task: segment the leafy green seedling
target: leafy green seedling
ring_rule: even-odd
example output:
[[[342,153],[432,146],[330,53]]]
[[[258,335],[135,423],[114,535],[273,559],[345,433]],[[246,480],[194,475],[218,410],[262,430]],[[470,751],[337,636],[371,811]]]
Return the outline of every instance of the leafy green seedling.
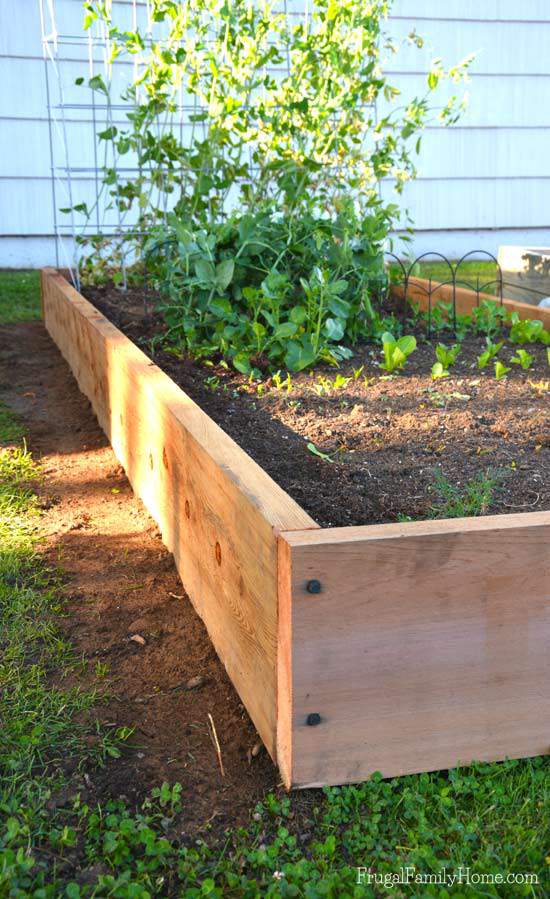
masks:
[[[511,370],[511,368],[506,366],[498,359],[495,363],[495,376],[496,380],[500,380],[504,378]]]
[[[460,352],[461,348],[460,344],[456,344],[449,348],[445,344],[441,343],[436,346],[436,356],[437,360],[432,367],[431,372],[433,380],[440,378],[447,377],[449,373],[449,367],[454,364]]]
[[[287,394],[291,392],[293,387],[291,377],[288,372],[285,379],[281,378],[281,373],[282,372],[278,371],[273,374],[272,379],[273,383],[275,387],[279,392],[284,390]]]
[[[515,363],[520,365],[523,370],[528,370],[534,361],[534,357],[530,353],[523,349],[518,349],[515,355],[511,357],[511,362]]]
[[[511,342],[517,344],[534,343],[539,342],[548,345],[550,342],[550,333],[544,329],[543,322],[535,319],[531,320],[518,320],[517,313],[513,315],[513,323],[510,332],[510,338]]]
[[[216,392],[220,385],[220,378],[217,376],[209,376],[204,380],[204,384],[205,388],[211,392]]]
[[[448,370],[445,369],[442,363],[438,361],[432,366],[431,373],[432,379],[435,380],[441,378],[447,377],[449,374]]]
[[[317,379],[316,383],[313,385],[313,389],[318,396],[322,396],[330,393],[331,385],[331,381],[327,377],[320,375]]]
[[[475,329],[478,333],[484,333],[489,338],[500,330],[507,317],[507,312],[503,306],[496,301],[490,300],[483,300],[480,305],[472,310],[472,318]]]
[[[441,362],[446,370],[447,369],[454,364],[460,352],[461,348],[461,344],[455,344],[449,348],[445,344],[441,343],[437,345],[435,352],[436,354],[437,360]]]
[[[334,390],[344,389],[347,387],[352,378],[343,376],[344,375],[337,374],[334,380],[332,385]]]
[[[322,460],[329,463],[334,463],[335,460],[328,454],[321,451],[311,442],[307,443],[307,448],[309,452]]]
[[[485,368],[492,359],[494,359],[503,346],[504,342],[493,343],[488,336],[486,340],[487,349],[482,353],[480,355],[477,360],[477,367],[481,369]]]
[[[380,363],[380,367],[389,373],[392,373],[403,368],[408,357],[416,348],[417,344],[415,337],[411,335],[406,335],[400,338],[396,341],[393,335],[389,332],[384,332],[381,339],[383,348],[384,362]]]

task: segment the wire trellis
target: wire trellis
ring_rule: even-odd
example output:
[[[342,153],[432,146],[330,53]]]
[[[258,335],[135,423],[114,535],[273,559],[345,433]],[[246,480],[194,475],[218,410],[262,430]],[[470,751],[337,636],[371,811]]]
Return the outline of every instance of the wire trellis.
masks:
[[[98,19],[85,31],[77,33],[83,22],[83,8],[76,2],[72,5],[59,3],[56,10],[56,0],[39,0],[44,64],[45,89],[49,126],[53,218],[57,265],[68,269],[75,284],[79,286],[79,244],[84,238],[97,235],[115,239],[133,233],[140,236],[135,209],[123,210],[106,188],[104,174],[108,165],[114,170],[116,179],[145,178],[151,192],[156,184],[160,217],[166,219],[172,201],[168,191],[163,189],[168,173],[160,164],[146,171],[138,166],[123,164],[114,155],[114,144],[110,151],[97,135],[103,130],[128,125],[126,115],[133,106],[121,100],[124,89],[137,84],[136,103],[144,96],[144,88],[138,84],[138,76],[145,63],[147,51],[152,42],[162,42],[164,36],[158,23],[153,21],[151,0],[112,0],[112,20],[127,23],[128,29],[139,30],[143,38],[143,48],[130,59],[122,57],[110,62],[112,43],[106,23]],[[181,146],[190,147],[199,127],[204,140],[207,136],[206,122],[195,122],[197,114],[204,111],[195,96],[186,96],[182,82],[168,110],[159,115],[154,126],[159,138],[168,132],[177,135]],[[312,0],[276,0],[275,10],[294,23],[301,19],[307,24],[312,13]],[[81,99],[84,86],[75,94],[75,75],[92,79],[99,74],[112,89],[105,100],[89,87],[86,102]],[[285,76],[292,70],[289,45],[283,62],[278,61],[264,67],[264,75]],[[253,162],[253,146],[244,150],[248,157],[247,176],[235,179],[236,186],[255,178],[261,168]],[[377,121],[376,102],[362,106]],[[86,215],[77,209],[84,202],[93,213]],[[122,263],[124,284],[126,277],[124,257]]]
[[[52,207],[57,266],[67,269],[75,285],[79,287],[79,240],[99,236],[122,240],[131,234],[140,235],[135,210],[124,211],[110,197],[104,181],[104,170],[111,165],[116,171],[116,177],[129,180],[144,174],[140,167],[109,156],[109,146],[97,136],[105,128],[128,125],[126,114],[133,107],[119,99],[125,88],[137,81],[144,59],[143,53],[137,52],[132,59],[118,58],[113,65],[110,61],[111,41],[105,22],[98,21],[86,31],[78,33],[83,21],[83,10],[80,2],[56,4],[56,0],[38,0],[42,37],[51,173]],[[407,297],[421,262],[440,260],[446,276],[441,280],[427,278],[427,285],[414,284],[415,294],[424,291],[427,297],[428,327],[431,331],[432,309],[449,288],[453,294],[453,320],[456,324],[456,291],[458,287],[468,287],[476,292],[478,305],[489,290],[501,305],[507,286],[496,257],[484,251],[471,251],[455,263],[437,252],[424,253],[411,263],[391,253],[385,255],[400,274],[399,280]],[[176,133],[181,146],[192,140],[198,126],[206,137],[205,122],[198,124],[193,121],[198,111],[197,98],[185,97],[182,84],[167,113],[156,121],[159,136],[165,132]],[[152,19],[151,0],[112,0],[113,19],[122,18],[133,31],[139,28],[144,38],[145,51],[152,41],[163,40]],[[477,278],[474,282],[465,274],[464,264],[475,258],[483,258],[495,264],[495,278],[483,283]],[[75,76],[91,79],[97,75],[115,86],[112,96],[103,102],[92,88],[75,87]],[[279,0],[280,11],[294,21],[310,16],[311,0]],[[163,186],[170,172],[157,164],[146,176]],[[286,52],[286,65],[267,66],[265,71],[287,75],[291,68],[290,52]],[[160,213],[165,219],[169,209],[169,194],[159,189]],[[254,178],[259,169],[252,161],[252,148],[249,148],[248,177]],[[86,216],[74,209],[85,198],[93,214]],[[533,303],[545,296],[547,292],[533,290]],[[124,255],[121,264],[124,284],[126,280],[126,261]],[[370,108],[376,123],[377,109],[374,102]],[[143,88],[137,86],[137,101],[142,96]],[[82,94],[86,89],[88,100],[82,101]]]

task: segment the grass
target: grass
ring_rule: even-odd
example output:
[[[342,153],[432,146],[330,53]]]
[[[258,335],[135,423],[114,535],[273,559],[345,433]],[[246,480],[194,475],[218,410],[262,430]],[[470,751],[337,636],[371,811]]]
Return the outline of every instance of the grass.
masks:
[[[453,484],[440,472],[436,471],[434,475],[434,483],[431,491],[434,495],[434,501],[429,508],[425,517],[429,519],[441,519],[471,517],[475,517],[486,514],[489,510],[502,473],[495,471],[480,472],[460,486]],[[399,514],[396,519],[401,522],[405,522],[415,520],[408,514]],[[439,392],[433,392],[440,396]]]
[[[0,400],[0,446],[14,443],[22,438],[24,433],[23,429],[11,414],[8,408]]]
[[[437,500],[430,509],[430,518],[444,519],[449,518],[475,517],[486,514],[490,507],[495,490],[498,484],[498,474],[493,472],[481,472],[469,480],[460,488],[448,481],[439,471],[435,477],[434,491],[437,496]]]
[[[40,535],[40,512],[33,486],[42,474],[24,446],[11,445],[0,450],[0,629],[2,648],[0,663],[0,806],[2,814],[2,829],[0,833],[0,896],[27,896],[44,887],[51,875],[50,852],[55,859],[63,846],[70,844],[70,836],[48,811],[48,804],[57,792],[64,789],[67,779],[65,773],[67,758],[76,757],[80,766],[102,764],[110,751],[119,752],[107,734],[99,734],[93,749],[87,745],[91,724],[76,723],[93,705],[96,696],[76,689],[53,686],[52,677],[66,676],[81,665],[60,633],[58,622],[62,610],[57,574],[45,567],[37,546]],[[21,429],[4,408],[0,422],[0,441],[8,444]]]
[[[479,289],[486,293],[496,295],[497,291],[497,267],[494,262],[482,260],[465,260],[459,267],[457,271],[457,286],[477,289],[479,280]],[[410,272],[411,276],[427,279],[431,278],[435,282],[449,282],[452,278],[451,270],[444,261],[426,260],[413,265]],[[391,264],[390,269],[399,282],[402,277],[402,269],[396,264]],[[450,260],[452,266],[456,268],[457,260]],[[405,269],[408,270],[410,263],[404,260]]]
[[[37,270],[30,271],[0,271],[0,325],[24,321],[36,320],[40,318],[40,275]]]
[[[139,810],[117,797],[101,803],[83,796],[81,773],[92,773],[122,751],[125,733],[109,734],[95,725],[93,709],[100,696],[66,685],[75,681],[83,664],[63,637],[59,624],[63,611],[59,574],[46,568],[40,553],[41,513],[33,488],[42,474],[21,442],[21,428],[4,407],[0,419],[0,443],[11,444],[0,450],[0,795],[0,897],[146,899],[165,896],[220,899],[259,899],[263,897],[297,897],[303,899],[340,899],[389,895],[410,897],[541,896],[548,895],[547,852],[550,778],[547,758],[474,765],[462,769],[384,780],[376,776],[366,783],[293,796],[269,796],[253,810],[249,825],[216,841],[206,828],[201,839],[189,841],[184,832],[186,794],[178,783],[155,788]],[[472,515],[488,501],[488,477],[469,495],[459,495]],[[511,874],[538,878],[538,883],[492,883]],[[442,485],[438,507],[457,503],[457,495]],[[437,882],[443,868],[461,881],[444,886]],[[408,871],[409,885],[401,887],[392,884],[402,868]],[[376,882],[367,884],[369,867]]]

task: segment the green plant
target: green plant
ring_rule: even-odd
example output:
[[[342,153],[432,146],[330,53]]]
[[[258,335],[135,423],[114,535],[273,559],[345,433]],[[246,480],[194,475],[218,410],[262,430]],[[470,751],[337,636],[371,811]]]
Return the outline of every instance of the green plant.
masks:
[[[485,334],[489,339],[501,331],[503,324],[507,319],[508,315],[507,311],[502,304],[496,301],[488,300],[483,300],[479,305],[472,310],[472,324],[475,331],[480,334]]]
[[[511,370],[511,368],[507,366],[499,360],[496,360],[494,364],[495,370],[495,376],[496,380],[500,380],[504,378]]]
[[[432,367],[431,372],[433,380],[448,376],[450,366],[454,364],[460,352],[461,348],[460,344],[456,344],[449,348],[444,344],[440,343],[436,347],[435,351],[437,360]]]
[[[490,361],[496,357],[504,345],[503,340],[497,343],[493,343],[490,337],[486,337],[486,345],[487,349],[478,356],[477,363],[478,370],[486,367]]]
[[[322,460],[322,461],[330,463],[334,463],[334,458],[329,454],[323,452],[318,449],[312,442],[307,442],[307,448],[309,452]]]
[[[313,389],[318,396],[321,396],[329,394],[333,391],[343,390],[348,386],[352,379],[353,378],[337,374],[333,380],[325,376],[321,375],[318,376],[313,386]]]
[[[382,253],[372,219],[359,222],[349,208],[333,221],[312,218],[305,214],[299,220],[281,219],[269,208],[254,215],[233,215],[228,221],[205,230],[191,230],[170,214],[167,225],[154,229],[146,244],[147,263],[157,287],[166,299],[159,305],[167,324],[163,342],[202,358],[225,357],[242,373],[280,370],[300,371],[321,360],[335,364],[351,355],[345,344],[378,333],[382,321],[367,310],[366,299],[379,290],[384,279]]]
[[[240,372],[255,374],[281,366],[298,372],[322,360],[335,364],[349,355],[347,345],[398,326],[392,318],[381,318],[375,304],[386,281],[381,254],[388,234],[402,216],[398,204],[384,201],[377,187],[381,178],[392,178],[398,191],[415,173],[413,154],[419,150],[421,131],[433,114],[429,98],[443,81],[460,82],[465,76],[469,60],[446,71],[438,59],[431,66],[424,95],[396,108],[399,93],[380,69],[380,53],[397,50],[382,30],[390,0],[374,0],[366,6],[358,0],[315,0],[307,16],[286,17],[275,0],[258,4],[240,0],[220,5],[219,0],[150,0],[150,16],[163,31],[162,39],[122,26],[114,19],[112,4],[94,0],[86,4],[85,27],[108,33],[110,59],[139,56],[136,78],[122,97],[128,108],[128,128],[113,123],[110,71],[77,81],[98,95],[107,108],[107,126],[98,134],[106,152],[103,187],[122,216],[136,209],[138,225],[114,245],[111,257],[101,235],[88,237],[90,255],[83,257],[83,274],[103,280],[133,251],[138,261],[123,277],[142,277],[144,261],[165,301],[161,307],[167,322],[166,342],[202,358],[227,357]],[[189,143],[178,140],[173,117],[183,94],[195,104]],[[445,125],[456,120],[463,106],[453,94],[436,115]],[[118,161],[130,152],[136,158],[138,173],[127,180]],[[101,198],[91,209],[81,202],[71,209],[91,218]],[[384,97],[385,113],[378,118],[373,106]],[[421,39],[411,33],[408,41],[421,46]],[[289,74],[274,74],[287,64]]]
[[[279,370],[272,375],[272,381],[277,391],[284,391],[288,394],[292,391],[293,387],[291,377],[289,373],[287,373],[285,378],[283,379]]]
[[[415,337],[411,335],[404,336],[396,340],[391,333],[385,332],[381,337],[384,359],[384,361],[380,363],[380,367],[389,373],[392,373],[403,368],[409,355],[415,350],[417,345]]]
[[[430,313],[426,312],[422,314],[422,318],[425,322],[429,322],[432,331],[438,333],[446,329],[453,331],[460,343],[472,328],[472,316],[465,314],[458,314],[451,301],[447,302],[439,300],[432,308]],[[418,274],[423,278],[422,268],[422,264],[418,264]],[[443,280],[448,280],[449,276],[449,271],[446,276]]]
[[[456,121],[464,105],[454,93],[434,112],[429,98],[444,82],[457,83],[465,78],[470,59],[446,70],[438,58],[431,65],[423,94],[397,106],[398,91],[381,69],[381,54],[395,53],[399,47],[383,31],[391,0],[373,0],[367,6],[358,0],[314,0],[307,16],[287,17],[276,0],[257,3],[241,0],[221,4],[216,0],[151,0],[148,10],[156,30],[129,28],[126,19],[117,20],[114,5],[103,0],[88,0],[83,27],[109,36],[105,71],[87,80],[80,76],[76,83],[96,94],[107,109],[106,124],[98,134],[105,147],[102,191],[123,217],[136,208],[139,222],[130,239],[135,243],[151,227],[163,219],[168,197],[177,217],[193,228],[221,222],[229,203],[251,213],[267,202],[291,217],[308,211],[319,217],[335,213],[351,196],[360,219],[379,213],[386,235],[401,216],[397,204],[382,201],[377,185],[382,176],[394,179],[398,192],[415,173],[413,153],[419,150],[422,128],[435,114],[444,125]],[[125,57],[135,63],[136,76],[122,98],[127,107],[128,127],[113,121],[112,62]],[[178,139],[177,107],[184,95],[194,104],[189,141]],[[103,200],[100,196],[91,207],[79,202],[70,211],[83,213],[89,222]],[[137,172],[129,179],[123,172],[124,158],[131,154],[137,162]],[[406,42],[422,47],[422,40],[413,31]],[[384,100],[384,115],[376,116],[376,99]],[[101,248],[91,247],[96,259],[101,260]]]
[[[3,271],[0,278],[0,325],[20,321],[34,320],[41,318],[40,301],[40,276],[38,271]]]
[[[8,408],[0,400],[0,447],[3,445],[12,445],[18,442],[23,437],[24,431],[17,420],[13,416]]]
[[[352,379],[351,377],[347,377],[340,374],[337,374],[334,379],[332,386],[334,390],[343,390],[348,386]]]
[[[533,355],[523,349],[518,349],[515,355],[511,357],[511,362],[515,363],[520,365],[522,369],[529,370],[534,360]]]
[[[205,378],[203,383],[204,383],[205,388],[211,392],[216,392],[219,388],[220,384],[220,380],[219,376],[210,376]]]
[[[479,474],[467,481],[462,488],[454,485],[445,478],[441,472],[436,472],[434,490],[438,497],[437,502],[430,507],[430,517],[439,519],[444,518],[451,518],[472,517],[486,514],[490,507],[495,490],[498,484],[498,475],[494,472],[489,471]]]
[[[510,330],[510,342],[522,345],[526,343],[535,343],[539,342],[548,345],[550,342],[550,333],[545,329],[542,321],[534,319],[532,320],[528,319],[520,320],[517,313],[512,313],[512,322]]]

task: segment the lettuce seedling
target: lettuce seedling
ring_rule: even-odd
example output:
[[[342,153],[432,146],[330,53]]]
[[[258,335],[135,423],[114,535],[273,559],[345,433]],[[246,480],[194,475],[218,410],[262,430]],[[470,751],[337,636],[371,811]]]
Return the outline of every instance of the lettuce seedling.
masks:
[[[382,342],[384,358],[384,362],[380,363],[380,367],[389,373],[392,373],[403,368],[408,357],[416,348],[417,344],[415,337],[411,335],[407,335],[400,338],[396,341],[393,335],[389,332],[384,332],[381,338]]]
[[[544,329],[543,322],[535,319],[531,320],[519,320],[516,312],[513,316],[513,322],[510,331],[510,341],[516,344],[534,343],[539,342],[545,345],[550,344],[550,332]]]
[[[511,368],[506,366],[499,359],[495,363],[495,377],[497,381],[503,379],[511,370]]]
[[[511,357],[511,362],[515,363],[520,365],[523,370],[528,370],[532,364],[534,360],[534,356],[527,351],[523,349],[518,349],[515,355]]]
[[[432,367],[431,372],[433,380],[448,376],[450,366],[454,364],[461,349],[460,344],[456,344],[449,348],[445,344],[441,343],[436,346],[435,352],[437,360]]]

